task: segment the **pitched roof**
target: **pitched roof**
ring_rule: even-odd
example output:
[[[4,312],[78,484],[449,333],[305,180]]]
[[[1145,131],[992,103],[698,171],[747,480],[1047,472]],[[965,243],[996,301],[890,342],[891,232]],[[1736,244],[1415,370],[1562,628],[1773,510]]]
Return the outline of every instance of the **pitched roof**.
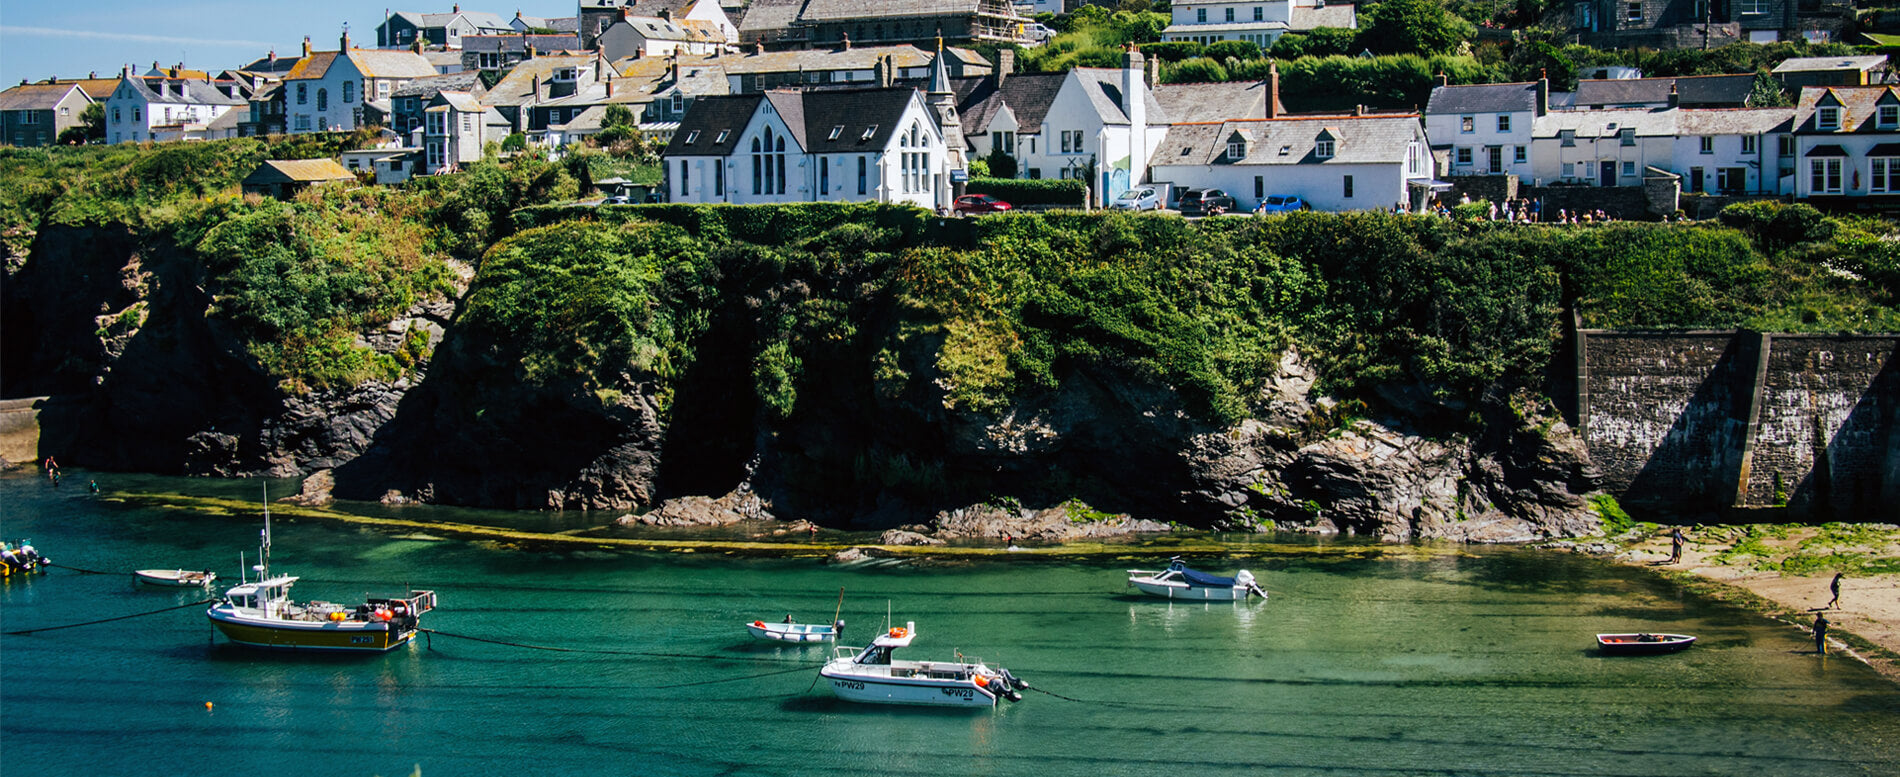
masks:
[[[705,97],[695,101],[664,152],[667,156],[729,155],[736,152],[737,138],[759,109],[760,102],[768,103],[786,125],[800,149],[808,153],[851,153],[882,150],[900,130],[900,120],[918,93],[909,87],[809,91],[775,90],[764,94]],[[719,143],[719,132],[729,130],[724,142]]]
[[[1013,113],[1022,131],[1037,132],[1067,77],[1066,73],[1021,73],[1006,76],[1000,90],[996,89],[994,78],[966,79],[966,83],[973,82],[977,85],[968,95],[960,99],[959,112],[966,133],[984,133],[989,131],[989,125],[1005,106]]]
[[[767,33],[778,33],[790,29],[798,20],[803,0],[752,0],[739,24],[741,42],[752,40],[763,36]]]
[[[1771,72],[1776,73],[1811,71],[1824,71],[1848,69],[1866,71],[1878,68],[1887,62],[1887,57],[1883,55],[1861,56],[1809,57],[1787,59],[1774,67]]]
[[[1792,123],[1794,132],[1825,135],[1880,132],[1891,133],[1896,130],[1877,130],[1874,120],[1877,105],[1900,102],[1900,87],[1889,85],[1868,86],[1802,87]],[[1839,104],[1842,109],[1840,131],[1819,130],[1812,120],[1818,106],[1825,104]]]
[[[238,89],[236,84],[228,83],[220,84],[198,79],[175,79],[152,77],[137,76],[124,79],[140,91],[147,102],[165,104],[222,105],[248,105],[248,101]],[[220,86],[228,87],[232,93],[227,94]]]
[[[0,93],[0,111],[52,110],[76,89],[84,96],[84,91],[78,85],[71,83],[62,84],[26,84],[13,87]]]
[[[500,52],[513,53],[523,53],[530,45],[539,53],[548,53],[560,51],[581,51],[578,34],[548,35],[544,34],[508,35],[463,36],[463,52],[492,53]]]
[[[491,105],[520,105],[534,102],[540,98],[533,90],[535,79],[539,79],[544,89],[554,70],[564,67],[586,67],[594,64],[598,58],[596,54],[539,56],[519,63],[488,91],[484,99]]]
[[[1617,137],[1623,129],[1634,129],[1637,137],[1672,136],[1676,134],[1676,119],[1681,110],[1613,109],[1552,112],[1533,121],[1533,138],[1556,138],[1564,131],[1572,131],[1578,139],[1597,139]]]
[[[818,49],[769,52],[752,52],[742,56],[729,56],[721,59],[721,64],[729,75],[807,71],[863,70],[872,68],[881,57],[891,55],[898,68],[919,68],[929,66],[932,55],[912,45],[890,46],[855,46],[849,49]]]
[[[1290,29],[1303,31],[1321,28],[1340,28],[1349,29],[1356,28],[1356,5],[1349,3],[1331,3],[1318,7],[1312,7],[1294,3],[1291,9]]]
[[[354,175],[334,160],[325,158],[304,160],[266,160],[252,173],[243,180],[244,185],[255,185],[285,183],[310,183],[340,180],[354,180]]]
[[[1129,120],[1122,107],[1123,97],[1121,86],[1122,70],[1103,68],[1075,68],[1069,72],[1075,77],[1104,123],[1112,125],[1127,124]],[[1155,97],[1151,89],[1143,90],[1146,104],[1146,120],[1152,124],[1161,124],[1168,120],[1165,111]]]
[[[385,50],[352,48],[345,51],[314,52],[302,59],[284,76],[284,80],[321,80],[340,57],[347,57],[363,76],[379,78],[413,78],[437,75],[435,68],[422,56],[407,50]]]
[[[1743,107],[1753,90],[1755,76],[1749,74],[1710,76],[1580,80],[1576,91],[1575,106],[1605,106],[1647,104],[1663,105],[1668,102],[1671,89],[1675,88],[1680,104],[1693,105]]]
[[[1215,82],[1211,83],[1157,84],[1151,92],[1166,113],[1168,121],[1175,123],[1215,122],[1237,119],[1266,118],[1266,84],[1262,82]]]
[[[1404,164],[1411,143],[1424,141],[1423,129],[1417,114],[1367,116],[1330,116],[1226,121],[1217,123],[1171,125],[1151,161],[1152,165],[1283,165],[1306,164]],[[1227,158],[1228,142],[1237,136],[1245,141],[1245,156],[1238,161]],[[1316,146],[1323,132],[1334,141],[1333,156],[1322,159],[1316,155]]]
[[[1739,108],[1735,109],[1686,109],[1679,111],[1676,123],[1678,135],[1684,136],[1760,134],[1774,132],[1787,132],[1791,127],[1795,108]]]
[[[896,17],[958,15],[975,15],[982,5],[981,0],[807,0],[799,17],[804,21],[836,21],[869,20]]]
[[[681,20],[675,21],[652,16],[629,16],[616,21],[600,33],[603,37],[618,28],[628,27],[645,39],[695,43],[724,43],[724,35],[716,24],[700,20]]]
[[[480,73],[473,71],[463,71],[414,79],[395,88],[391,94],[392,98],[419,96],[425,99],[433,98],[437,93],[445,90],[473,92],[478,94],[483,91],[480,80]]]
[[[1515,83],[1460,85],[1444,85],[1433,88],[1427,105],[1426,114],[1440,114],[1535,112],[1537,105],[1537,82]]]

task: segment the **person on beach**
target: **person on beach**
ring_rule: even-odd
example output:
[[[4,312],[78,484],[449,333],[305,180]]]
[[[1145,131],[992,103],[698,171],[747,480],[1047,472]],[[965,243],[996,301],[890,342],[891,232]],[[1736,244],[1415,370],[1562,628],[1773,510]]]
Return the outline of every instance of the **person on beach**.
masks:
[[[1839,598],[1842,581],[1844,576],[1844,572],[1837,572],[1830,584],[1830,589],[1832,597],[1826,607],[1828,609],[1832,609],[1836,607]]]
[[[88,485],[89,491],[94,494],[98,494],[100,492],[100,488],[96,480],[91,480]]]
[[[1681,529],[1678,527],[1674,529],[1672,536],[1672,549],[1668,564],[1677,564],[1680,560],[1685,540]]]
[[[1827,651],[1826,635],[1830,624],[1822,613],[1817,613],[1812,627],[1817,654],[1826,655]]]

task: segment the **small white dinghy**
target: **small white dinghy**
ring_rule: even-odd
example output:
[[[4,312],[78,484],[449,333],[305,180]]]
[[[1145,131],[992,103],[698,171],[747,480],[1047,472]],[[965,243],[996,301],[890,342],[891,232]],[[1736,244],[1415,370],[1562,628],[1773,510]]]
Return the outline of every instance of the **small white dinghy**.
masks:
[[[207,587],[216,579],[216,574],[210,571],[149,569],[134,571],[136,581],[146,584],[165,587]]]
[[[1128,570],[1128,585],[1152,596],[1192,601],[1240,601],[1256,593],[1263,599],[1267,598],[1267,592],[1259,587],[1249,570],[1241,570],[1233,577],[1211,575],[1191,569],[1178,556],[1172,558],[1170,566],[1164,571]]]
[[[756,620],[747,624],[747,628],[753,637],[764,640],[801,643],[834,641],[842,631],[843,621],[837,621],[832,624],[803,624],[794,622],[768,623]]]
[[[828,681],[834,694],[841,699],[857,702],[902,705],[965,707],[994,707],[999,698],[1018,701],[1027,684],[1003,669],[989,667],[980,660],[975,661],[937,662],[896,660],[891,657],[895,649],[908,646],[917,634],[914,622],[878,635],[870,646],[862,648],[838,647],[832,660],[820,669],[820,676]]]

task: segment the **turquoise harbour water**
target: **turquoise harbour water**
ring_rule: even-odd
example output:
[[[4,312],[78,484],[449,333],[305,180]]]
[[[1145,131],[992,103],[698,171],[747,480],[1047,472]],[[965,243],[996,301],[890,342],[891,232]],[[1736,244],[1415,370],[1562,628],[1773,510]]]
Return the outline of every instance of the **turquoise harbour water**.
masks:
[[[437,590],[442,603],[423,626],[487,639],[643,655],[539,651],[438,636],[386,655],[347,658],[256,653],[214,641],[200,607],[74,629],[0,637],[0,746],[9,772],[55,775],[409,775],[595,775],[1900,775],[1900,690],[1853,660],[1817,657],[1801,633],[1725,605],[1700,600],[1640,571],[1560,553],[1485,547],[1422,561],[1364,561],[1319,557],[1247,559],[1273,599],[1246,605],[1171,604],[1126,595],[1122,561],[1090,565],[1011,558],[971,563],[853,565],[676,554],[534,553],[456,541],[405,539],[347,526],[283,521],[275,526],[275,570],[304,576],[297,598],[347,602],[412,586]],[[58,490],[28,473],[0,476],[0,536],[29,538],[59,565],[124,573],[93,576],[62,569],[0,585],[0,628],[12,631],[149,611],[202,598],[198,592],[135,588],[132,568],[208,567],[235,577],[239,552],[255,553],[257,523],[133,508],[87,495],[88,474],[71,472]],[[829,620],[842,586],[849,644],[884,626],[885,609],[920,629],[911,658],[983,657],[1068,700],[1030,691],[1023,702],[979,712],[846,705],[812,682],[828,648],[754,644],[741,626],[752,619]],[[1702,641],[1673,657],[1597,657],[1591,635],[1610,630],[1690,632]],[[258,483],[109,476],[110,487],[255,499]],[[600,517],[486,514],[489,521],[586,526]],[[469,520],[471,512],[411,507],[403,516]],[[1236,562],[1208,560],[1200,566],[1229,573]]]

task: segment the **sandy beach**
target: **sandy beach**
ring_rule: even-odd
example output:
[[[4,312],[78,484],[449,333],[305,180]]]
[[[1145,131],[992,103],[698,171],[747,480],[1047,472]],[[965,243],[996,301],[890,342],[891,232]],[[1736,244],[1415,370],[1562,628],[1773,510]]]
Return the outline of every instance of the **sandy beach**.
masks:
[[[1817,613],[1825,613],[1830,624],[1831,650],[1860,659],[1900,684],[1900,574],[1885,570],[1900,553],[1900,529],[1885,525],[1857,528],[1846,538],[1823,527],[1753,527],[1715,526],[1684,528],[1689,539],[1677,564],[1668,563],[1672,543],[1667,527],[1619,553],[1617,559],[1678,577],[1687,584],[1721,598],[1740,599],[1765,615],[1806,631]],[[1831,580],[1845,568],[1839,601],[1829,608]],[[1783,571],[1790,567],[1803,570],[1799,575]]]

